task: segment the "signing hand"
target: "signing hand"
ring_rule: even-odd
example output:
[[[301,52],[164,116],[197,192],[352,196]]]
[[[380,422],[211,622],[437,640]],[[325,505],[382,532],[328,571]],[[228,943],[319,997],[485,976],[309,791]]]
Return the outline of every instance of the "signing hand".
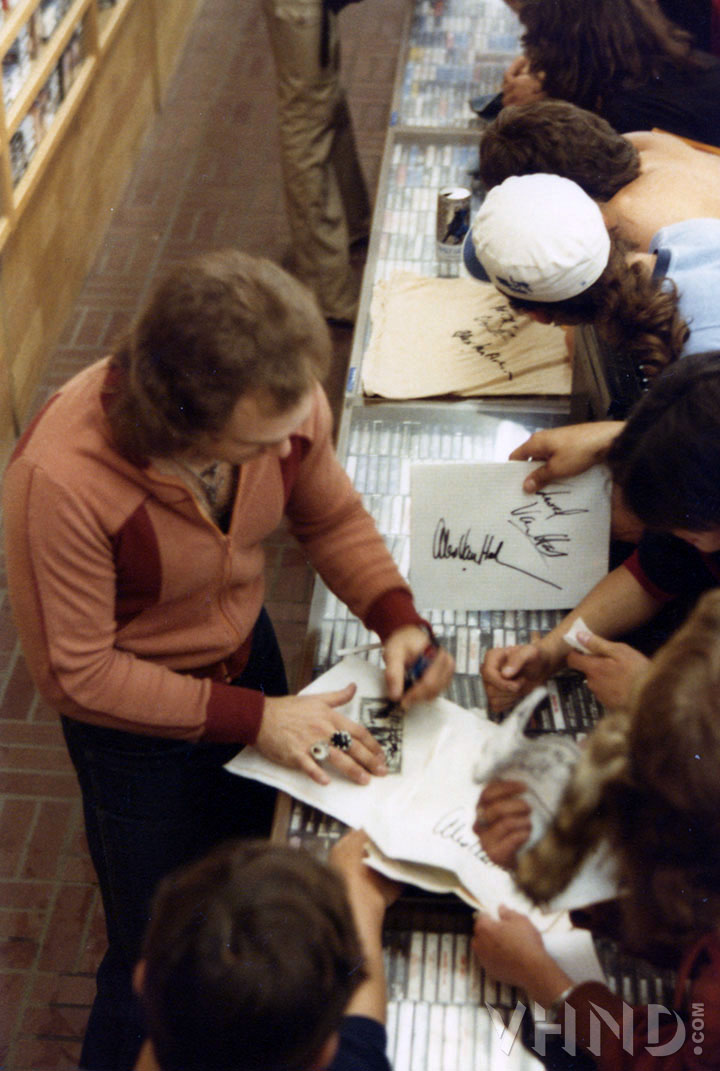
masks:
[[[598,421],[543,430],[535,433],[509,455],[510,460],[542,460],[546,463],[540,466],[525,480],[523,486],[526,493],[533,494],[552,481],[582,473],[604,459],[613,441],[623,427],[623,423],[614,421]]]
[[[428,637],[426,632],[418,626],[405,626],[394,631],[385,642],[384,647],[385,672],[388,697],[395,702],[400,701],[402,709],[407,710],[413,703],[434,698],[448,686],[454,671],[454,659],[446,650],[439,646],[433,647],[428,667],[420,678],[403,695],[404,679],[405,673],[428,648]]]
[[[627,644],[610,641],[590,633],[582,632],[577,635],[583,644],[591,653],[587,655],[573,651],[568,657],[568,665],[584,673],[589,688],[603,704],[613,709],[621,709],[626,707],[637,682],[646,672],[650,662],[646,656]]]
[[[519,699],[547,678],[557,667],[539,642],[524,645],[490,649],[486,654],[481,671],[490,708],[494,711],[501,711],[511,706]]]
[[[516,853],[526,842],[531,832],[530,807],[522,795],[526,788],[524,782],[496,779],[488,783],[480,794],[477,807],[476,820],[472,830],[478,835],[482,847],[492,862],[507,869],[514,868],[516,861]]]
[[[344,730],[352,736],[352,745],[347,753],[331,745],[328,760],[342,775],[359,784],[367,784],[370,780],[370,773],[380,775],[387,773],[383,750],[367,729],[346,717],[336,709],[348,703],[354,694],[356,685],[351,684],[339,691],[302,696],[266,697],[262,721],[256,742],[257,749],[267,758],[281,765],[302,770],[319,784],[329,784],[330,777],[320,764],[311,757],[310,749],[315,742],[329,739],[335,731]]]

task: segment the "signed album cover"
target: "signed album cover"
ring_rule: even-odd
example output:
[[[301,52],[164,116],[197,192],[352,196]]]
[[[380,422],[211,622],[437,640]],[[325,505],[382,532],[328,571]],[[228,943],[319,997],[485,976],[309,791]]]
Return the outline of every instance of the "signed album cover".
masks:
[[[536,463],[518,461],[497,463],[414,463],[411,468],[410,580],[418,606],[425,608],[466,609],[572,609],[608,571],[610,512],[610,478],[604,466],[596,466],[583,474],[550,484],[532,496],[523,491],[523,480],[537,467]]]

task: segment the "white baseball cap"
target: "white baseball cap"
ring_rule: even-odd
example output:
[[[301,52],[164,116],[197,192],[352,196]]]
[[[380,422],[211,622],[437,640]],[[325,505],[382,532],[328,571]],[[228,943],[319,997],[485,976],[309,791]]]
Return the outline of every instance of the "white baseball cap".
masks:
[[[576,183],[559,175],[539,174],[512,176],[490,190],[475,218],[464,242],[464,263],[472,276],[492,283],[506,295],[539,302],[557,302],[580,294],[598,279],[607,265],[610,248],[610,238],[599,207]]]

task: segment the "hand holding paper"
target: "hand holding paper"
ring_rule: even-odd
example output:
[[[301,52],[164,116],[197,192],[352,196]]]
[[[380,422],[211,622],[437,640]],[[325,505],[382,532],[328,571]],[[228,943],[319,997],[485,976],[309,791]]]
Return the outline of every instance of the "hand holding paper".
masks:
[[[534,467],[525,479],[524,488],[528,494],[535,494],[549,483],[583,473],[604,460],[610,446],[623,427],[622,422],[608,421],[563,426],[536,432],[509,455],[510,460],[516,461],[543,460],[545,464]]]
[[[527,916],[502,905],[499,910],[499,916],[496,920],[485,914],[479,914],[476,918],[472,943],[473,951],[481,964],[492,977],[525,990],[531,998],[546,1008],[573,983],[571,977],[558,966],[546,950],[540,933]]]
[[[524,782],[512,780],[497,779],[489,782],[483,790],[479,798],[474,829],[486,854],[497,865],[510,870],[515,866],[517,852],[528,842],[532,830],[531,807],[523,795],[527,788]]]
[[[509,609],[565,609],[575,605],[607,573],[610,517],[609,486],[605,470],[597,467],[581,475],[551,484],[531,496],[522,487],[534,467],[529,463],[511,462],[459,463],[422,463],[411,466],[411,580],[418,605],[455,609],[502,608]]]
[[[584,673],[586,677],[586,683],[601,702],[612,709],[620,709],[626,706],[638,680],[647,670],[651,662],[646,656],[634,648],[624,643],[614,642],[584,631],[580,637],[586,653],[570,653],[567,665]]]

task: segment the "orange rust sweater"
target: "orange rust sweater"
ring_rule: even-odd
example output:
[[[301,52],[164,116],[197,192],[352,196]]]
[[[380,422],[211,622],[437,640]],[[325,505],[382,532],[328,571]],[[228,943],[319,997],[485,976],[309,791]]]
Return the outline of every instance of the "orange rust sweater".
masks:
[[[3,501],[9,588],[14,616],[30,671],[42,696],[58,711],[81,720],[137,733],[249,743],[255,740],[262,716],[263,694],[227,684],[247,662],[252,630],[263,603],[265,554],[261,542],[275,530],[283,517],[328,586],[383,640],[399,625],[420,622],[408,588],[335,455],[331,437],[332,418],[324,392],[318,384],[312,415],[292,438],[292,453],[285,459],[262,455],[241,467],[229,531],[225,534],[205,516],[184,483],[148,465],[133,464],[114,448],[105,411],[108,361],[103,359],[73,378],[50,400],[20,441],[4,478]]]

